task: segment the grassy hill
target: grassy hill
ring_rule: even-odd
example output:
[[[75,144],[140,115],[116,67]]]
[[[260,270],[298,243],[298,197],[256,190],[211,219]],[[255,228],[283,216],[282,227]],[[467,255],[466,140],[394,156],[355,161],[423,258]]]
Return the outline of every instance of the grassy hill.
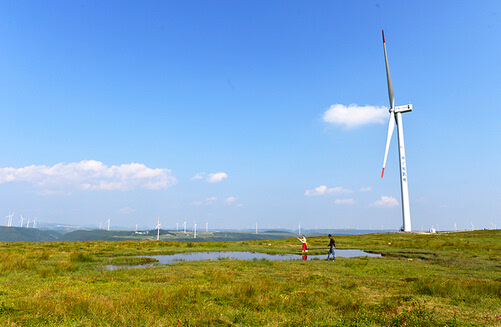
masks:
[[[33,228],[8,227],[4,226],[0,226],[0,242],[47,242],[56,241],[60,234],[56,232],[50,231],[44,231],[39,229]]]
[[[269,240],[274,239],[294,238],[298,235],[286,232],[274,232],[274,231],[255,234],[250,232],[237,232],[233,231],[215,232],[199,232],[195,239],[193,232],[187,232],[171,231],[160,229],[160,241],[196,242],[216,242],[239,241]],[[157,230],[142,231],[138,233],[134,231],[102,230],[78,230],[67,233],[58,237],[58,241],[116,241],[133,240],[137,241],[142,240],[157,240]]]

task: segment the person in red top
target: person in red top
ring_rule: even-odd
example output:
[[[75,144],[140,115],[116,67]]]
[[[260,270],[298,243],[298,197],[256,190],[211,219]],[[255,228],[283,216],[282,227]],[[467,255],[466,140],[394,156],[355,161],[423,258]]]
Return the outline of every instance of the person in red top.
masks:
[[[300,238],[298,237],[299,240],[303,243],[302,247],[302,251],[304,252],[308,252],[306,239],[304,235],[302,236],[304,237]]]
[[[333,239],[331,234],[329,234],[330,241],[329,246],[329,250],[328,255],[326,260],[328,261],[332,253],[333,259],[335,262],[336,260],[335,252],[334,250],[336,247],[335,240]]]

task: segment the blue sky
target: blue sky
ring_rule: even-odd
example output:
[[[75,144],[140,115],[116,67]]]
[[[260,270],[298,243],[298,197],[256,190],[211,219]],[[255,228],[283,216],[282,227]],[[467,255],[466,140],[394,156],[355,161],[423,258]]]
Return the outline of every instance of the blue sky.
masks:
[[[112,226],[155,226],[158,216],[165,229],[184,222],[216,228],[289,228],[324,228],[397,229],[402,225],[397,144],[394,132],[384,178],[380,178],[386,138],[389,107],[381,32],[384,28],[396,105],[413,104],[414,111],[403,115],[413,230],[448,229],[492,228],[501,226],[501,176],[499,170],[501,159],[501,2],[441,1],[432,2],[370,1],[147,1],[62,1],[50,2],[14,1],[0,3],[0,110],[2,117],[0,171],[0,211],[16,211],[12,225],[20,225],[20,215],[43,222],[98,225],[110,218]]]

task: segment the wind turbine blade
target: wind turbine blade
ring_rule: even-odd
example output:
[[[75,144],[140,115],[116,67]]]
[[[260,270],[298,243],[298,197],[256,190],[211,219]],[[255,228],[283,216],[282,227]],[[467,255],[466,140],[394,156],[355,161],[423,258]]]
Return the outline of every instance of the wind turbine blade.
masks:
[[[387,137],[386,146],[383,164],[382,173],[381,178],[383,178],[385,166],[388,154],[390,144],[392,135],[394,129],[395,123],[395,115],[393,111],[390,111],[390,116],[388,128],[388,132]]]
[[[394,108],[394,93],[390,74],[388,61],[387,56],[386,43],[385,45],[384,29],[382,32],[383,40],[384,52],[386,68],[387,81],[389,98],[390,104],[390,109]]]

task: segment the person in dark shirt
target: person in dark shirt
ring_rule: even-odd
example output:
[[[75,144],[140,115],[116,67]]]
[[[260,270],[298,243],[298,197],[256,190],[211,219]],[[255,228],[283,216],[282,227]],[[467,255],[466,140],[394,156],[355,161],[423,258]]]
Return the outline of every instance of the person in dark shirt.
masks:
[[[329,250],[328,255],[326,260],[328,261],[331,255],[333,256],[333,260],[336,261],[335,251],[334,250],[336,247],[335,240],[333,239],[331,234],[329,234],[330,241],[329,246]]]

